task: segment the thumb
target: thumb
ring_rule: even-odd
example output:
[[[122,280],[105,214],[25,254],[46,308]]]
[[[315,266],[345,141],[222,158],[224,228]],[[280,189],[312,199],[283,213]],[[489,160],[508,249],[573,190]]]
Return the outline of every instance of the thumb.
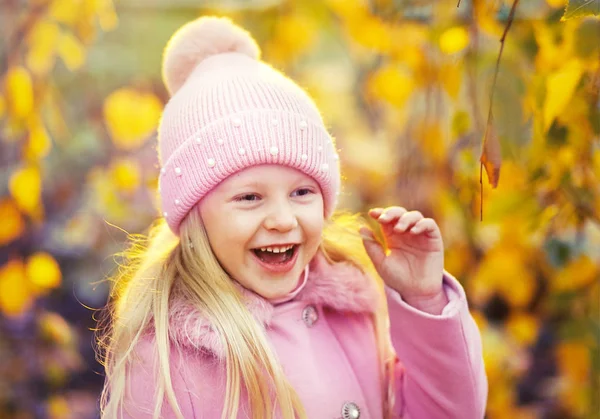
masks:
[[[386,256],[385,252],[381,244],[377,240],[373,232],[369,229],[363,226],[359,231],[362,237],[363,243],[368,256],[369,256],[373,263],[375,268],[379,271],[379,268]]]

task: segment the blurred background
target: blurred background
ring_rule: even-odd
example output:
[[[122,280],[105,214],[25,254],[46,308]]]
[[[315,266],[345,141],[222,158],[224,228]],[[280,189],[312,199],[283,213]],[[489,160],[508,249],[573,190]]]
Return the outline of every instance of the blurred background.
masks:
[[[117,268],[115,254],[123,249],[127,233],[143,233],[159,212],[157,205],[156,127],[167,94],[160,77],[161,51],[172,33],[182,24],[203,14],[228,15],[252,32],[263,49],[263,58],[295,79],[315,98],[340,150],[345,183],[340,206],[362,212],[372,206],[399,204],[435,217],[442,229],[447,250],[445,267],[463,283],[482,334],[490,388],[487,418],[563,419],[600,418],[600,20],[600,0],[523,0],[518,3],[504,46],[493,97],[493,124],[487,125],[495,68],[513,0],[306,0],[220,0],[0,0],[0,418],[95,418],[104,373],[94,357],[93,334],[97,312],[106,302],[109,285],[105,279]],[[486,126],[489,133],[486,148],[491,174],[501,169],[497,188],[493,189],[485,174],[480,184],[480,159]]]

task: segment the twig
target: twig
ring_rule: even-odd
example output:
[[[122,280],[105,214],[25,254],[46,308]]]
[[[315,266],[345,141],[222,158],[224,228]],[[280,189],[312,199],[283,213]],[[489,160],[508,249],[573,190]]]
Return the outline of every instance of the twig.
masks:
[[[495,67],[493,82],[490,95],[490,102],[483,144],[487,141],[489,129],[493,116],[492,108],[494,96],[499,69],[500,62],[504,47],[506,37],[514,19],[516,8],[520,0],[514,0],[514,1],[509,14],[507,23],[500,41],[501,44]],[[480,213],[480,220],[483,221],[483,183],[482,179],[483,165],[483,161],[480,164],[480,178],[481,190]]]
[[[460,5],[461,0],[458,0],[457,9]]]

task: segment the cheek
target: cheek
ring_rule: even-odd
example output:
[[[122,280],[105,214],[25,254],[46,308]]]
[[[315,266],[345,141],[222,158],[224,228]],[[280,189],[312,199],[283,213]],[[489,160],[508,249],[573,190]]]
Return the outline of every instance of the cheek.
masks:
[[[245,251],[255,232],[255,222],[250,215],[228,212],[220,212],[210,220],[212,225],[207,225],[207,231],[210,231],[209,237],[214,246],[219,248],[217,254],[225,256],[235,254]]]
[[[305,233],[310,244],[316,246],[320,243],[324,226],[324,219],[322,213],[323,212],[311,211],[303,217],[302,224]]]

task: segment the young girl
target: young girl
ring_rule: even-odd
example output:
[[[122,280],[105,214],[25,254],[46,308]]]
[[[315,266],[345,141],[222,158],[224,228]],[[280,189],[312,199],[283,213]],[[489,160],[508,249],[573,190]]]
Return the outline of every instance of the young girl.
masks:
[[[487,389],[478,329],[470,315],[462,286],[443,269],[443,242],[436,222],[399,206],[371,210],[368,215],[380,224],[384,240],[379,242],[371,229],[359,226],[357,217],[333,216],[340,187],[339,157],[314,103],[299,86],[259,59],[259,48],[249,34],[225,18],[203,17],[182,27],[166,46],[162,75],[172,97],[164,109],[159,130],[161,173],[158,181],[164,217],[151,229],[148,244],[134,243],[129,253],[130,261],[115,279],[103,336],[98,336],[107,376],[101,402],[103,418],[302,418],[329,419],[434,418],[472,419],[484,417]]]

